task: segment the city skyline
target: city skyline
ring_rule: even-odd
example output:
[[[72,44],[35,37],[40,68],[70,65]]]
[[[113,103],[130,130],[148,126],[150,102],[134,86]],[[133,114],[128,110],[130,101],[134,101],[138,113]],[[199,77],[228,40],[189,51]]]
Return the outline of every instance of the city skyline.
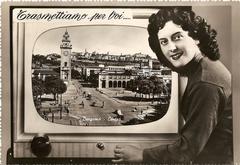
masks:
[[[67,29],[70,36],[70,40],[72,45],[72,52],[85,52],[85,50],[90,53],[94,51],[101,54],[119,55],[124,54],[128,54],[132,55],[138,53],[146,54],[152,57],[152,58],[156,58],[156,55],[153,53],[148,44],[148,36],[147,29],[145,28],[129,26],[114,26],[99,25],[95,26],[90,26],[64,27],[49,30],[41,34],[36,41],[35,45],[33,49],[33,54],[40,54],[45,55],[54,53],[61,54],[60,47],[62,41],[63,35]]]

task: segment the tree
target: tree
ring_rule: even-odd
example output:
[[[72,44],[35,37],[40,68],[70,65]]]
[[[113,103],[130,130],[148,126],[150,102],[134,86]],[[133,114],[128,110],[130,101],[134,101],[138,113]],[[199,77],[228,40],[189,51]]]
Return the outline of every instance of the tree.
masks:
[[[137,88],[137,81],[132,79],[127,83],[127,89],[126,87],[127,90],[134,91],[135,92]]]
[[[136,75],[138,73],[134,70],[130,69],[126,69],[124,74],[127,75]]]
[[[154,96],[155,90],[154,92],[155,86],[154,82],[150,80],[149,83],[149,91],[150,89],[149,97],[150,99],[150,95],[151,93],[153,97],[152,97],[154,100]]]
[[[151,76],[150,78],[153,83],[154,83],[153,96],[153,98],[155,94],[159,94],[160,95],[162,93],[163,89],[163,82],[162,78],[160,78],[156,76]]]
[[[59,67],[53,68],[53,71],[60,74],[60,65]]]
[[[165,86],[161,83],[155,85],[155,91],[154,89],[156,95],[157,94],[160,96],[161,93],[163,93],[164,87]]]
[[[52,77],[46,77],[45,82],[46,89],[46,93],[53,94],[54,98],[55,101],[56,99],[56,94],[61,94],[65,92],[66,92],[67,88],[66,84],[58,77],[54,77],[56,76]]]
[[[91,83],[93,86],[94,87],[98,87],[98,74],[93,73],[91,74],[90,75],[87,79],[87,81]]]
[[[149,78],[141,76],[140,76],[133,80],[130,80],[128,84],[127,89],[132,91],[135,92],[140,93],[142,97],[142,94],[148,94],[150,99],[151,93],[154,100],[154,97],[157,93],[159,96],[163,93],[168,94],[170,93],[170,89],[171,85],[170,83],[166,83],[163,79],[156,76],[152,76]]]
[[[150,94],[150,81],[147,79],[143,79],[145,80],[140,80],[139,83],[139,93],[144,94]]]
[[[43,63],[44,65],[46,62],[46,57],[43,55],[36,54],[38,55],[33,55],[32,58],[32,63],[35,64],[36,64],[41,67]]]
[[[43,81],[37,77],[33,77],[32,80],[32,88],[33,96],[36,103],[38,101],[38,97],[40,97],[41,100],[41,96],[44,94],[45,90],[45,86]],[[41,105],[41,102],[40,103]]]
[[[55,54],[50,54],[46,56],[38,54],[36,55],[33,54],[32,59],[32,64],[33,64],[37,65],[34,67],[42,67],[43,64],[47,65],[56,66],[60,66],[60,61],[56,59],[61,57],[62,56]],[[56,58],[49,59],[46,57],[51,56]]]
[[[80,79],[81,78],[81,74],[79,73],[80,72],[74,69],[71,69],[71,78],[74,79]]]
[[[64,81],[60,79],[56,81],[57,89],[57,94],[60,94],[61,95],[60,104],[60,109],[61,107],[60,114],[60,119],[62,119],[62,112],[63,108],[62,103],[62,94],[66,92],[67,88],[66,84],[63,82]]]
[[[57,94],[60,94],[61,96],[60,104],[62,105],[62,94],[66,92],[67,88],[66,84],[62,81],[64,80],[61,80],[56,82],[57,84],[57,88],[58,86],[57,90]]]

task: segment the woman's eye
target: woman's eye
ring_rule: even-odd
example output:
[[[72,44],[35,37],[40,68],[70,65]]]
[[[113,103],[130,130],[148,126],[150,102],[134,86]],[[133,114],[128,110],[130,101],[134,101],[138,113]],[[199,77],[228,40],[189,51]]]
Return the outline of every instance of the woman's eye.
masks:
[[[182,39],[183,36],[179,34],[175,36],[173,36],[173,40],[176,41]]]
[[[166,45],[167,44],[167,40],[160,40],[160,44],[162,45]]]

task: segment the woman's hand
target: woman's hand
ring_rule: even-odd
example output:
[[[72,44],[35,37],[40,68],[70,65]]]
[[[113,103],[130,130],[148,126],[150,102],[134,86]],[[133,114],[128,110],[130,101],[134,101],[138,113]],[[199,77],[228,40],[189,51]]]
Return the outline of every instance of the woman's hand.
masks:
[[[124,162],[142,162],[143,158],[143,149],[137,147],[132,145],[127,145],[123,146],[117,145],[115,149],[114,150],[114,157],[116,158],[111,161],[115,163]]]

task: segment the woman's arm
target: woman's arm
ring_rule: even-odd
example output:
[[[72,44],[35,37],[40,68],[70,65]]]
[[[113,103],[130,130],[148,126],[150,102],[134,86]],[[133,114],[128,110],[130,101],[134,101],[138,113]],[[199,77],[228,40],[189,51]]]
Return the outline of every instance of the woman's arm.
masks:
[[[160,146],[153,148],[143,150],[143,161],[146,162],[162,162],[160,163],[169,162],[188,162],[194,160],[199,153],[201,152],[208,141],[210,136],[214,129],[217,124],[218,118],[217,120],[219,106],[222,101],[224,94],[221,88],[213,84],[201,82],[195,84],[189,93],[189,97],[183,99],[188,99],[188,103],[189,103],[186,117],[186,121],[184,126],[180,132],[180,139],[176,143],[169,145]]]

